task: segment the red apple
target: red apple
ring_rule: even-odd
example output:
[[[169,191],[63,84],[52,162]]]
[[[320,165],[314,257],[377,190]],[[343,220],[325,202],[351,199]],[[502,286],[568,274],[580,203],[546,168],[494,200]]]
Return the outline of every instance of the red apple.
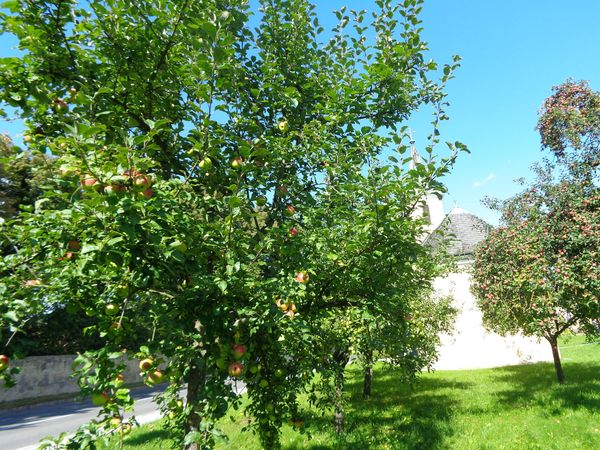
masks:
[[[138,188],[143,190],[149,187],[151,183],[149,178],[145,175],[143,174],[139,174],[135,176],[134,181],[134,185]]]
[[[232,362],[228,367],[228,372],[231,377],[235,377],[236,378],[240,377],[243,373],[244,371],[244,365],[238,362]]]
[[[25,280],[24,285],[27,287],[32,287],[39,286],[43,283],[40,280],[36,279]]]
[[[233,354],[235,358],[236,359],[240,359],[247,352],[247,348],[245,345],[241,344],[235,344],[232,346],[233,350]]]
[[[74,240],[68,242],[67,247],[70,250],[74,251],[78,251],[81,249],[81,245],[78,241]]]
[[[7,355],[0,355],[0,371],[1,371],[5,370],[8,366],[9,365],[10,359]]]
[[[91,189],[98,181],[94,178],[90,176],[87,176],[81,180],[81,184],[84,189]]]
[[[142,360],[141,360],[139,364],[139,366],[140,370],[145,371],[149,370],[152,366],[153,366],[154,362],[151,358],[146,358]]]
[[[294,227],[292,227],[289,231],[290,236],[294,237],[298,235],[299,233],[298,229]]]
[[[294,206],[290,205],[289,205],[284,212],[284,214],[288,217],[292,217],[295,213],[296,211]]]
[[[59,98],[57,98],[53,100],[53,106],[55,110],[55,111],[60,112],[64,110],[68,109],[68,104],[63,100]]]
[[[108,194],[109,195],[119,193],[125,191],[126,189],[125,187],[121,185],[116,183],[111,184],[104,187],[104,193]]]
[[[304,271],[299,271],[294,278],[298,283],[305,283],[309,281],[309,277],[310,278],[308,273]]]
[[[139,173],[138,171],[133,168],[129,169],[128,169],[123,172],[123,176],[129,178],[135,178]]]
[[[24,143],[25,141],[26,143],[31,141],[32,139],[30,135],[24,135],[23,139]]]
[[[148,187],[148,188],[141,192],[139,194],[148,199],[152,198],[154,194],[152,188]]]
[[[300,419],[292,419],[290,422],[291,425],[297,428],[299,428],[303,426],[304,422]]]

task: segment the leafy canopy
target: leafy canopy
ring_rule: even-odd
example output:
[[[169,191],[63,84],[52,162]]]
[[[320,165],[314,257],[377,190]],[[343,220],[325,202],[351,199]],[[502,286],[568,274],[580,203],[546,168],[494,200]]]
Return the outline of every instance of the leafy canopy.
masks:
[[[315,371],[327,372],[332,342],[324,324],[351,311],[401,319],[405,310],[421,311],[409,298],[427,288],[437,269],[419,243],[423,224],[411,215],[425,192],[442,193],[441,180],[464,145],[451,143],[448,158],[434,158],[441,121],[446,119],[444,85],[452,77],[459,58],[439,71],[436,62],[426,60],[419,18],[422,2],[377,0],[377,11],[337,11],[339,24],[326,35],[307,0],[262,0],[254,13],[243,0],[77,1],[54,0],[45,2],[11,1],[0,17],[0,29],[17,36],[23,55],[0,60],[0,102],[17,110],[26,123],[29,151],[58,158],[49,177],[53,180],[33,207],[2,227],[2,240],[13,250],[0,262],[2,341],[7,344],[32,316],[61,308],[93,318],[85,332],[98,335],[103,347],[79,355],[77,374],[82,390],[103,405],[103,415],[63,443],[69,448],[94,448],[93,440],[115,431],[110,422],[131,407],[132,400],[120,376],[123,356],[139,358],[146,383],[170,382],[160,401],[170,427],[177,430],[186,448],[211,448],[219,434],[214,425],[237,400],[227,377],[242,377],[248,387],[250,424],[266,448],[278,448],[281,423],[297,417],[296,395],[307,389]],[[435,110],[427,162],[407,171],[404,121],[424,103]],[[415,373],[432,358],[429,354],[408,369]],[[127,433],[129,423],[114,421],[122,435]],[[188,386],[185,402],[178,395],[184,383]],[[382,155],[393,147],[398,151],[387,160]],[[4,371],[5,382],[12,382],[11,371]],[[419,340],[409,340],[406,345],[420,346]]]

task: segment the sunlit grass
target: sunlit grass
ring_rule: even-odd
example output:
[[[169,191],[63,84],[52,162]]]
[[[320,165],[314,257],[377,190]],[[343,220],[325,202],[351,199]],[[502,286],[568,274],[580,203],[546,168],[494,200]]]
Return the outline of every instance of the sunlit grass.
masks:
[[[287,425],[283,430],[282,442],[285,449],[483,449],[600,449],[600,344],[585,344],[582,337],[575,337],[564,345],[562,351],[567,384],[557,385],[552,364],[546,363],[481,370],[443,371],[423,375],[420,383],[412,390],[397,383],[394,369],[379,367],[375,374],[372,399],[364,401],[361,394],[362,381],[358,367],[349,367],[347,389],[348,400],[346,430],[341,436],[334,433],[331,424],[332,416],[305,408],[303,418],[312,436],[302,434]],[[125,449],[166,449],[173,444],[168,432],[162,430],[159,422],[136,429],[126,440]],[[260,449],[257,438],[250,433],[239,432],[246,420],[241,411],[233,412],[233,419],[223,420],[222,429],[230,439],[217,447],[222,450]]]

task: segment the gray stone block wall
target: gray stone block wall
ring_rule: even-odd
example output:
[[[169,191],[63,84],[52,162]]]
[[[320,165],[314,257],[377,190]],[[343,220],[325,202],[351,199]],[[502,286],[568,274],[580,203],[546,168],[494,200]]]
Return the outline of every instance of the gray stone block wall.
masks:
[[[28,400],[70,394],[74,395],[80,391],[75,378],[70,378],[75,355],[54,355],[52,356],[34,356],[15,361],[11,361],[11,365],[18,365],[21,369],[21,373],[16,376],[17,385],[9,389],[0,386],[0,404]],[[139,374],[138,360],[128,360],[124,374],[126,384],[139,383],[142,379]]]

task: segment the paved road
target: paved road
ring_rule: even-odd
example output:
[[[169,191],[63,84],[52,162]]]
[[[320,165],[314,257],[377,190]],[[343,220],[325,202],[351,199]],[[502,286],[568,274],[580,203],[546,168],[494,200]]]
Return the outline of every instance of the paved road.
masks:
[[[62,432],[73,432],[81,425],[98,416],[100,408],[92,405],[90,399],[86,401],[65,401],[48,404],[42,404],[14,410],[0,410],[0,450],[35,450],[40,440],[48,436],[57,436]],[[134,412],[137,421],[141,424],[158,420],[160,416],[157,405],[152,401],[152,397],[161,391],[161,387],[153,388],[142,387],[131,391],[135,401]],[[235,391],[239,396],[245,392],[244,382],[231,380]],[[185,397],[185,390],[180,394]]]
[[[96,417],[100,409],[88,401],[64,401],[56,403],[44,404],[13,410],[0,410],[0,449],[5,450],[32,450],[37,448],[37,443],[47,436],[56,436],[64,431],[71,432],[76,430],[79,426]],[[156,405],[152,400],[153,395],[160,392],[160,388],[140,388],[133,391],[132,395],[136,400],[134,412],[139,423],[145,423],[157,420],[160,416]]]

